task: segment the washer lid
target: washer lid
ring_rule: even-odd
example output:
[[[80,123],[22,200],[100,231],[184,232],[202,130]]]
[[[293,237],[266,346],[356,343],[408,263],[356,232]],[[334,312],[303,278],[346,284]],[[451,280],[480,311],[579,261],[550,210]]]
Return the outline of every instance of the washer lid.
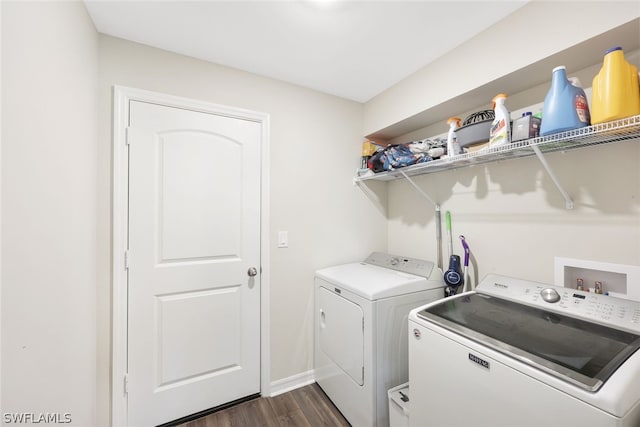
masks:
[[[591,392],[597,391],[631,355],[640,349],[640,335],[563,314],[515,302],[478,292],[468,292],[427,306],[418,312],[417,316],[516,359],[524,363]]]
[[[354,293],[369,300],[375,300],[431,289],[440,288],[444,286],[441,280],[437,281],[428,280],[427,278],[361,262],[330,267],[316,271],[316,276],[334,285]]]

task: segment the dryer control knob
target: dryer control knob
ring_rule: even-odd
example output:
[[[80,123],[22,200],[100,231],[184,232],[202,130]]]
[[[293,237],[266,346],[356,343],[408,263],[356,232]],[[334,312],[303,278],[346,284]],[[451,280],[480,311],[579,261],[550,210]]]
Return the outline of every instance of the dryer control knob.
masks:
[[[544,301],[551,303],[555,303],[559,301],[561,299],[560,296],[556,290],[551,288],[546,288],[541,291],[541,296]]]

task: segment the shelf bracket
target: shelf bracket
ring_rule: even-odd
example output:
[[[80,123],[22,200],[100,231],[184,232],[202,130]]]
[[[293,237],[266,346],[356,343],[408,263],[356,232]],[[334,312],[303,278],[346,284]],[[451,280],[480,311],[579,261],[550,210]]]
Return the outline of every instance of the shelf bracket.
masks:
[[[400,167],[400,169],[396,169],[414,188],[419,193],[427,200],[432,204],[438,209],[439,209],[439,205],[427,194],[403,171]]]
[[[441,209],[439,204],[437,203],[425,192],[401,169],[397,169],[403,176],[411,185],[414,189],[435,207],[435,225],[436,229],[437,259],[437,266],[441,269],[443,269],[443,263],[441,225]]]
[[[565,200],[565,206],[568,211],[574,208],[573,201],[568,193],[564,189],[558,180],[553,171],[547,162],[544,156],[537,145],[531,145],[532,148],[542,165],[553,182]]]

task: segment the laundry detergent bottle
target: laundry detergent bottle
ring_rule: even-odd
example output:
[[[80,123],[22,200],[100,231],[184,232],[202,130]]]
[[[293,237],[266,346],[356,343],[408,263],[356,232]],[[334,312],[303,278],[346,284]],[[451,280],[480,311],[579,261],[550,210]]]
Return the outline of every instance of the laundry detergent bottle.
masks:
[[[614,47],[606,52],[601,70],[593,79],[592,94],[592,122],[595,124],[624,118],[640,114],[640,97],[638,68],[625,60],[624,53],[621,47]]]
[[[559,66],[553,69],[551,86],[545,98],[543,112],[540,134],[542,136],[570,130],[576,129],[590,125],[590,114],[587,99],[582,88],[577,87],[572,84],[567,77],[565,66]]]
[[[510,114],[505,105],[507,95],[503,93],[500,93],[493,98],[494,119],[490,128],[489,143],[489,147],[494,147],[503,145],[509,143],[511,140],[511,129]]]

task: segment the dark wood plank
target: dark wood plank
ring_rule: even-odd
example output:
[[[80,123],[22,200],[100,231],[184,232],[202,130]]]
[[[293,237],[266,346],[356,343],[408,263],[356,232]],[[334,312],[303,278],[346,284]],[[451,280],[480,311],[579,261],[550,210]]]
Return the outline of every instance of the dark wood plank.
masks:
[[[232,427],[231,419],[229,411],[222,410],[182,425],[181,427]]]
[[[268,399],[271,405],[281,427],[311,427],[297,403],[290,392],[273,397]]]
[[[303,412],[307,420],[312,427],[331,426],[349,426],[349,424],[340,413],[336,411],[338,416],[331,410],[329,405],[333,406],[315,383],[311,385],[294,390],[291,393]]]
[[[317,383],[312,383],[309,387],[317,394],[318,398],[322,403],[323,408],[331,412],[335,418],[338,423],[335,425],[341,426],[350,427],[350,424],[338,409],[328,397]]]
[[[225,411],[221,411],[220,413],[214,415],[210,418],[210,422],[206,422],[203,427],[232,427],[232,421],[229,412]],[[209,418],[208,416],[204,418]]]
[[[193,421],[181,425],[178,427],[318,427],[322,426],[341,427],[351,426],[324,393],[316,383],[271,398],[265,397],[241,403]]]
[[[256,407],[257,415],[260,421],[260,425],[266,427],[280,427],[280,422],[279,424],[278,418],[274,411],[269,398],[261,398],[256,400]]]
[[[265,401],[265,399],[260,398],[237,405],[224,411],[228,411],[231,421],[232,427],[252,427],[256,426],[275,427],[279,427],[275,418],[275,416],[268,402],[260,403]],[[263,420],[263,415],[261,412],[261,407],[265,404],[269,412]]]
[[[292,395],[290,391],[273,397],[269,399],[271,405],[276,415],[284,415],[288,413],[299,409],[298,405]]]

